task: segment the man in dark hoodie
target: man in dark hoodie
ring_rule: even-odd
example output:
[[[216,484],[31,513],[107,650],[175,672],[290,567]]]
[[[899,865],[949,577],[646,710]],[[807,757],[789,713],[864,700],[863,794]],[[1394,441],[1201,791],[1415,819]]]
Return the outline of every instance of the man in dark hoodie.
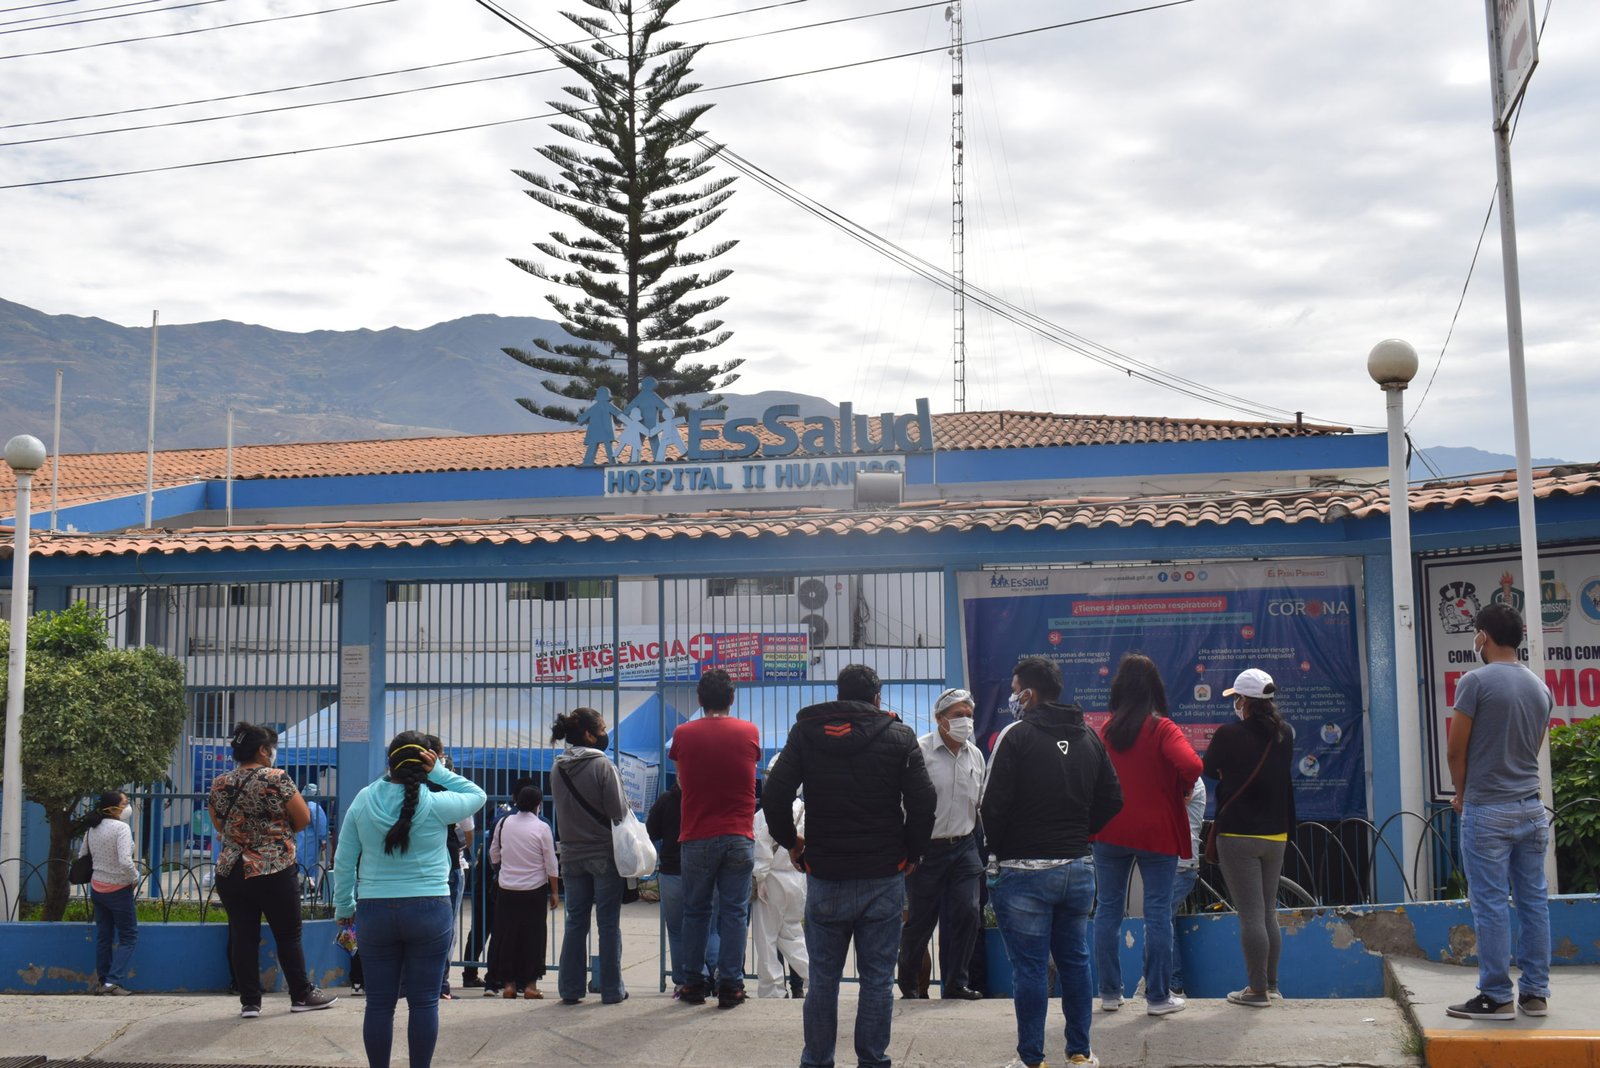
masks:
[[[1044,1025],[1047,1008],[1047,963],[1053,955],[1061,982],[1068,1065],[1098,1065],[1089,1043],[1093,992],[1086,925],[1095,903],[1095,878],[1089,839],[1123,807],[1116,773],[1098,736],[1085,727],[1080,707],[1059,702],[1063,685],[1058,665],[1044,657],[1024,657],[1014,667],[1010,707],[1017,720],[1000,732],[992,748],[980,812],[991,856],[991,899],[1012,966],[1018,1055],[1006,1068],[1036,1068],[1044,1062]]]
[[[762,804],[770,835],[809,877],[804,928],[811,973],[803,1011],[804,1041],[801,1068],[831,1068],[834,1064],[840,978],[852,938],[860,981],[854,1043],[860,1068],[888,1068],[896,964],[907,875],[928,847],[937,801],[914,731],[880,707],[881,682],[871,667],[852,664],[838,676],[838,700],[802,708],[762,792]],[[805,788],[807,835],[798,837],[791,806],[800,788]]]

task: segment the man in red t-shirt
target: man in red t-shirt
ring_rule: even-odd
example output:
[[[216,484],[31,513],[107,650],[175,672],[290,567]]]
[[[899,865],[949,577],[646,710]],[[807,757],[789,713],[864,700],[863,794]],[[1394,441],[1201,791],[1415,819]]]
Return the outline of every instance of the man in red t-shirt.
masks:
[[[760,732],[754,724],[730,716],[735,687],[726,671],[716,667],[703,672],[696,694],[704,713],[702,718],[683,724],[674,732],[668,755],[676,764],[682,796],[680,837],[684,904],[681,936],[685,970],[694,977],[684,989],[680,999],[691,1004],[704,1004],[710,992],[702,978],[706,964],[715,963],[718,1008],[732,1008],[744,1002],[743,965],[753,868],[753,831],[756,767],[761,754]],[[714,892],[717,896],[720,947],[717,962],[704,961]]]

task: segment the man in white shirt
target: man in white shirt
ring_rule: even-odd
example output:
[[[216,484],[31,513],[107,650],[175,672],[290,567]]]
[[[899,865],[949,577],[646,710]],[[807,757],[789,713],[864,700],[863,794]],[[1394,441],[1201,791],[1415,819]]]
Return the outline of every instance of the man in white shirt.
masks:
[[[936,923],[941,933],[939,959],[943,999],[981,1000],[983,994],[968,988],[968,963],[981,925],[980,890],[983,868],[974,833],[985,768],[984,756],[972,741],[974,703],[972,695],[964,689],[947,689],[935,701],[936,730],[920,737],[919,744],[938,799],[932,839],[923,861],[906,880],[909,914],[902,932],[898,962],[897,982],[903,997],[916,998],[920,963]]]

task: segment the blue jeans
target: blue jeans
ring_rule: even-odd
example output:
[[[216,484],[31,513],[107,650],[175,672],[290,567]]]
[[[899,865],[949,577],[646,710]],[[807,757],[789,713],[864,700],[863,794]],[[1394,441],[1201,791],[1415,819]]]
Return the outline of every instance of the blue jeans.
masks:
[[[572,1001],[585,997],[588,959],[587,944],[592,909],[598,930],[599,952],[599,986],[603,1003],[619,1003],[627,996],[621,974],[621,955],[620,912],[625,883],[611,858],[562,862],[560,875],[565,909],[565,926],[557,973],[558,991],[562,999]]]
[[[719,990],[743,990],[743,965],[753,873],[753,840],[740,835],[726,835],[682,843],[683,920],[681,936],[684,966],[690,974],[697,974],[714,963]],[[714,962],[710,959],[707,938],[715,905],[720,949]]]
[[[1125,911],[1127,886],[1132,867],[1137,861],[1143,881],[1144,943],[1144,973],[1147,1000],[1155,1004],[1169,999],[1172,968],[1171,901],[1178,856],[1097,842],[1092,845],[1099,898],[1094,916],[1095,956],[1099,993],[1103,998],[1127,995],[1121,971],[1120,955],[1121,927]]]
[[[102,985],[125,985],[128,968],[137,940],[137,925],[134,886],[130,885],[116,891],[104,892],[90,888],[90,894],[97,931],[96,952],[96,972]]]
[[[1192,891],[1198,880],[1199,872],[1198,867],[1179,867],[1176,872],[1170,901],[1172,918],[1173,936],[1171,978],[1169,986],[1171,992],[1180,994],[1184,991],[1182,954],[1178,928],[1180,919],[1179,910]]]
[[[356,922],[367,996],[363,1026],[363,1037],[369,1068],[389,1068],[396,1004],[403,983],[408,1007],[408,1051],[411,1068],[430,1068],[438,1034],[438,1003],[450,945],[450,902],[448,896],[360,899],[357,904]]]
[[[670,976],[674,989],[686,985],[691,977],[683,954],[682,939],[683,912],[684,908],[682,874],[663,874],[658,875],[662,923],[666,930],[669,952]],[[718,909],[713,899],[712,918],[708,927],[705,955],[708,959],[717,959],[721,940],[717,928]],[[700,974],[701,979],[709,978],[703,970]]]
[[[894,983],[905,893],[905,876],[898,874],[888,877],[854,880],[827,880],[808,875],[804,936],[811,965],[803,1010],[804,1042],[800,1068],[832,1068],[835,1062],[839,988],[846,956],[854,939],[859,986],[854,1042],[858,1068],[887,1068],[892,1064],[887,1054],[894,1004]]]
[[[1521,971],[1520,993],[1525,996],[1548,997],[1551,951],[1547,883],[1543,864],[1549,835],[1548,815],[1538,797],[1522,801],[1490,804],[1465,804],[1461,824],[1462,855],[1476,934],[1480,991],[1498,1004],[1512,1001],[1513,988],[1508,969],[1512,960],[1510,914],[1513,901],[1518,923],[1516,963]]]
[[[1047,963],[1053,956],[1058,971],[1065,1024],[1066,1056],[1091,1053],[1092,981],[1087,940],[1088,918],[1095,902],[1095,871],[1090,857],[1082,857],[1060,867],[1035,871],[1003,868],[990,884],[990,896],[1013,972],[1014,1007],[1017,1023],[1017,1054],[1027,1065],[1044,1062],[1044,1027],[1048,1005]]]

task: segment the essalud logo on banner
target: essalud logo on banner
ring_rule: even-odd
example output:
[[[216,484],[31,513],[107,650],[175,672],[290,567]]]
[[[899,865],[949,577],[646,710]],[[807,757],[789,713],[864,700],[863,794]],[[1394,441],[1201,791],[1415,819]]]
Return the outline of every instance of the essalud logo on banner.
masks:
[[[753,457],[774,458],[790,456],[802,449],[811,456],[930,452],[933,447],[931,416],[927,398],[916,400],[916,414],[884,413],[877,417],[877,440],[872,439],[874,417],[854,414],[851,402],[840,403],[838,419],[820,414],[801,414],[798,404],[773,405],[758,418],[726,419],[726,408],[690,410],[685,416],[675,416],[671,406],[657,394],[654,378],[643,378],[638,395],[619,409],[607,387],[598,388],[593,403],[578,416],[577,423],[585,429],[583,466],[600,466],[603,451],[606,464],[659,463],[672,448],[689,461],[718,461]],[[731,448],[708,448],[719,424],[721,437]],[[778,440],[764,442],[758,432],[764,429]]]

